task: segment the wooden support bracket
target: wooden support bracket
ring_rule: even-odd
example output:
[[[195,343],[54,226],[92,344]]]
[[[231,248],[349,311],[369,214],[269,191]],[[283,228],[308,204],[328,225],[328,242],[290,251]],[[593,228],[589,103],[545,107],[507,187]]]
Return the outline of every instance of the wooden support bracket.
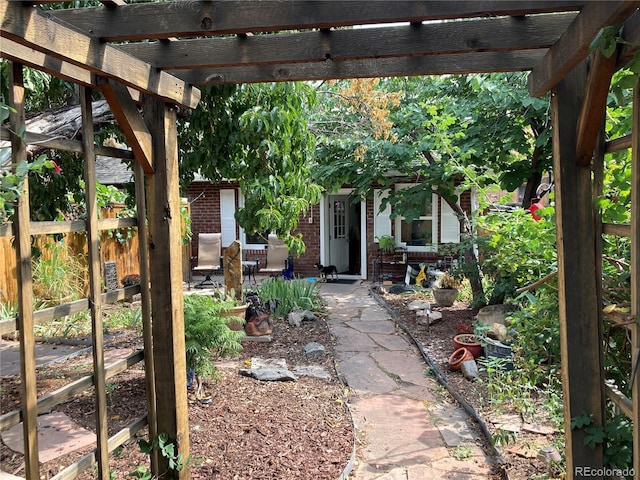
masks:
[[[588,77],[584,99],[577,126],[577,159],[578,165],[585,166],[591,162],[606,109],[606,104],[612,77],[615,71],[617,59],[617,52],[608,57],[604,56],[601,51],[596,51],[593,55]]]
[[[112,80],[104,79],[99,82],[102,91],[118,123],[125,134],[131,146],[136,158],[141,165],[145,173],[149,174],[153,174],[154,170],[152,161],[153,157],[153,148],[151,135],[134,102],[126,87]]]

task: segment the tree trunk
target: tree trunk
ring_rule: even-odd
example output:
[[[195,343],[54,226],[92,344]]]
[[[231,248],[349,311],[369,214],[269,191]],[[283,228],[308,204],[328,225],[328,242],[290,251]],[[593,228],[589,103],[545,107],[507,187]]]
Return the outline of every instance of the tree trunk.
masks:
[[[486,304],[486,297],[483,289],[478,262],[474,249],[472,225],[466,213],[458,203],[450,201],[444,197],[441,197],[457,215],[463,232],[461,242],[464,247],[462,251],[465,266],[464,269],[465,275],[468,279],[470,283],[472,291],[474,305],[482,305]]]

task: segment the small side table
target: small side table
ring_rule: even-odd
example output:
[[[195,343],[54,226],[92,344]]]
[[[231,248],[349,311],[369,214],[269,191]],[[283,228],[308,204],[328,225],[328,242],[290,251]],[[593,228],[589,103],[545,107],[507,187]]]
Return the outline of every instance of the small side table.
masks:
[[[253,277],[253,281],[254,285],[257,284],[255,275],[258,270],[259,272],[259,266],[260,260],[256,260],[254,261],[242,261],[243,271],[243,276],[249,278]]]

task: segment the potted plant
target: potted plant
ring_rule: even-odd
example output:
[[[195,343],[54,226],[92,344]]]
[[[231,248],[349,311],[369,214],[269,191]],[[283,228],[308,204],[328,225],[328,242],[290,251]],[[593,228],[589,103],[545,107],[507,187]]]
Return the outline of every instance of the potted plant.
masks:
[[[383,235],[375,238],[378,243],[378,247],[382,255],[382,260],[386,262],[393,260],[395,253],[396,245],[395,238],[390,235]]]
[[[212,297],[216,303],[224,304],[224,306],[220,312],[222,316],[229,317],[231,320],[227,323],[227,327],[233,330],[238,331],[243,330],[246,320],[246,312],[249,304],[244,299],[243,294],[236,295],[235,289],[232,288],[227,291],[219,289],[214,291]]]
[[[237,318],[222,314],[236,305],[230,301],[216,301],[211,296],[201,295],[189,295],[184,297],[184,323],[186,356],[188,373],[192,372],[195,378],[195,393],[197,398],[202,398],[202,382],[204,378],[218,379],[218,373],[214,363],[214,359],[238,355],[242,347],[240,341],[244,336],[244,332],[234,331],[228,328],[227,324]]]
[[[465,348],[472,354],[474,358],[481,356],[483,352],[483,347],[481,343],[481,338],[477,335],[470,333],[463,333],[455,336],[453,340],[454,350],[457,350],[461,348]]]
[[[458,290],[460,286],[460,280],[449,272],[445,272],[436,282],[433,292],[434,298],[438,305],[443,306],[452,306],[456,299],[458,294]]]

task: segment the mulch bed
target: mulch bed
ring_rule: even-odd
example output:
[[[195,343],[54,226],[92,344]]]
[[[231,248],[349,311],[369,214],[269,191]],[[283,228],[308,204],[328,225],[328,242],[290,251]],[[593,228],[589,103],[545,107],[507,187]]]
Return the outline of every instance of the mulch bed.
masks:
[[[205,384],[212,401],[206,404],[191,397],[189,406],[191,469],[193,479],[295,479],[334,480],[340,476],[351,457],[354,446],[354,435],[351,418],[346,407],[347,390],[337,377],[332,352],[333,342],[324,319],[294,328],[283,322],[276,322],[271,343],[246,342],[239,358],[218,363],[222,378],[218,382]],[[405,307],[418,296],[381,294],[380,298],[395,312],[396,322],[420,343],[447,380],[485,420],[495,414],[487,403],[484,383],[466,381],[460,373],[448,370],[448,359],[453,350],[452,339],[461,324],[471,324],[476,313],[459,301],[451,307],[433,308],[443,313],[443,320],[430,326],[418,323],[415,312]],[[138,365],[108,381],[109,431],[110,436],[145,412],[144,378],[142,367]],[[238,374],[239,368],[247,367],[252,357],[285,358],[289,369],[303,365],[323,365],[331,375],[330,381],[300,376],[296,382],[262,382]],[[524,480],[548,473],[546,465],[522,446],[551,444],[558,438],[557,432],[546,436],[521,432],[516,442],[501,451],[510,480]],[[81,355],[38,369],[39,396],[89,373],[90,356]],[[130,440],[110,458],[110,466],[117,479],[126,479],[137,466],[148,465],[148,456],[140,452],[136,440]],[[62,411],[84,428],[94,430],[93,393],[92,389],[56,407],[54,411]],[[2,377],[2,414],[15,408],[20,404],[19,379],[15,377]],[[1,444],[0,451],[2,470],[19,475],[24,474],[23,457]],[[41,466],[42,478],[49,478],[90,450],[69,453]],[[106,345],[106,350],[118,348],[140,348],[141,339],[130,332],[126,335],[111,338]],[[326,356],[315,357],[304,354],[304,346],[311,341],[322,343],[328,351]],[[87,471],[78,478],[87,480],[95,477],[94,471]],[[146,438],[146,431],[142,431],[139,438]]]

